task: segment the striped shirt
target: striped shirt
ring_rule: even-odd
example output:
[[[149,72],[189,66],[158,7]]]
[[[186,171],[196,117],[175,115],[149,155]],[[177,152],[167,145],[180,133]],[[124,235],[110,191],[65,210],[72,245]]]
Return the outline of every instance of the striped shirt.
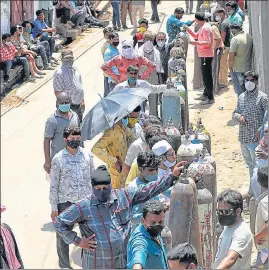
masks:
[[[268,96],[264,93],[257,89],[253,91],[246,91],[239,96],[237,106],[233,114],[233,118],[239,122],[239,141],[242,143],[249,143],[258,141],[255,137],[256,133],[262,124],[265,112],[268,108]],[[242,124],[239,119],[243,115],[246,121],[246,124]]]
[[[72,104],[75,105],[80,105],[84,99],[84,93],[82,83],[81,75],[79,71],[74,66],[70,67],[68,67],[64,65],[62,65],[60,69],[56,72],[53,81],[54,92],[60,92],[65,91],[69,93],[71,100]]]
[[[82,253],[82,269],[124,269],[127,265],[127,244],[130,236],[132,212],[133,206],[143,203],[171,187],[176,177],[171,175],[158,182],[154,182],[147,185],[134,188],[120,189],[113,189],[111,195],[110,200],[106,203],[101,203],[92,195],[74,204],[64,212],[57,217],[54,225],[56,230],[63,238],[68,245],[72,243],[79,245],[81,239],[78,237],[76,232],[70,230],[70,225],[78,223],[83,237],[88,237],[95,233],[95,240],[97,243],[97,247],[94,252],[90,251],[84,249]]]

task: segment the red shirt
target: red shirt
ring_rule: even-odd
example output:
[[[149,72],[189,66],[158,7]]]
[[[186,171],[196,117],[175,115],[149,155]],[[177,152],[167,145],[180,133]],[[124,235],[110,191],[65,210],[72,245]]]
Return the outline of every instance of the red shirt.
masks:
[[[131,65],[136,66],[139,68],[142,66],[146,66],[147,68],[146,72],[139,77],[143,80],[147,79],[152,72],[156,70],[156,65],[146,58],[144,57],[137,56],[133,59],[128,59],[119,55],[112,59],[108,62],[102,65],[101,68],[104,72],[110,76],[115,80],[118,81],[118,75],[115,74],[112,70],[113,66],[117,67],[118,70],[120,74],[120,78],[119,82],[122,82],[127,80],[127,67]]]
[[[2,44],[1,43],[0,52],[0,62],[6,62],[8,60],[13,60],[15,58],[15,54],[17,51],[14,45],[12,44],[9,46]]]

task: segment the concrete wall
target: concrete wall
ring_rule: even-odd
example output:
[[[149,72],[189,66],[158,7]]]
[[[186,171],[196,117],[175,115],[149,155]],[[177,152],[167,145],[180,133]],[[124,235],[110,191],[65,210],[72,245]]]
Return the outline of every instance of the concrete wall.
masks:
[[[1,35],[5,33],[9,33],[10,31],[10,1],[8,0],[1,0],[0,6],[1,8]]]
[[[249,18],[250,22],[250,33],[253,37],[254,41],[254,69],[260,76],[260,89],[265,92],[269,95],[269,48],[268,50],[269,42],[269,0],[259,0],[255,1],[251,0],[253,1],[248,1]]]

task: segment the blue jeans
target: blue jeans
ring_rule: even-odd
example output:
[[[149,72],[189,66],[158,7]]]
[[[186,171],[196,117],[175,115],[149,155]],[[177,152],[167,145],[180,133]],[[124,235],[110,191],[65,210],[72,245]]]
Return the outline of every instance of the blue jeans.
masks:
[[[112,22],[114,27],[116,26],[121,27],[120,14],[120,2],[115,0],[114,1],[112,0],[111,3],[111,5],[113,9],[113,15]]]
[[[252,178],[254,167],[255,169],[255,160],[256,158],[255,153],[255,149],[258,145],[258,141],[257,143],[242,143],[241,141],[241,149],[243,157],[249,169],[250,180]]]
[[[234,72],[234,70],[231,74],[233,86],[235,91],[238,96],[244,92],[245,92],[244,83],[244,73],[238,72]]]
[[[16,57],[12,60],[8,60],[2,64],[4,64],[4,80],[8,80],[9,79],[9,75],[12,68],[17,65],[22,65],[23,67],[25,77],[28,78],[30,75],[29,65],[28,60],[24,57]]]

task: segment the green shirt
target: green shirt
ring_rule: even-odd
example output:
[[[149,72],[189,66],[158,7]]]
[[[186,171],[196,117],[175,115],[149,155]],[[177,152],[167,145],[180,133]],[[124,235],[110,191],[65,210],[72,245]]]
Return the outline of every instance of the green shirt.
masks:
[[[234,53],[235,54],[234,58],[233,67],[233,71],[238,72],[244,73],[250,70],[251,70],[252,56],[253,43],[253,39],[252,36],[246,33],[242,32],[232,38],[230,46],[230,53]]]

